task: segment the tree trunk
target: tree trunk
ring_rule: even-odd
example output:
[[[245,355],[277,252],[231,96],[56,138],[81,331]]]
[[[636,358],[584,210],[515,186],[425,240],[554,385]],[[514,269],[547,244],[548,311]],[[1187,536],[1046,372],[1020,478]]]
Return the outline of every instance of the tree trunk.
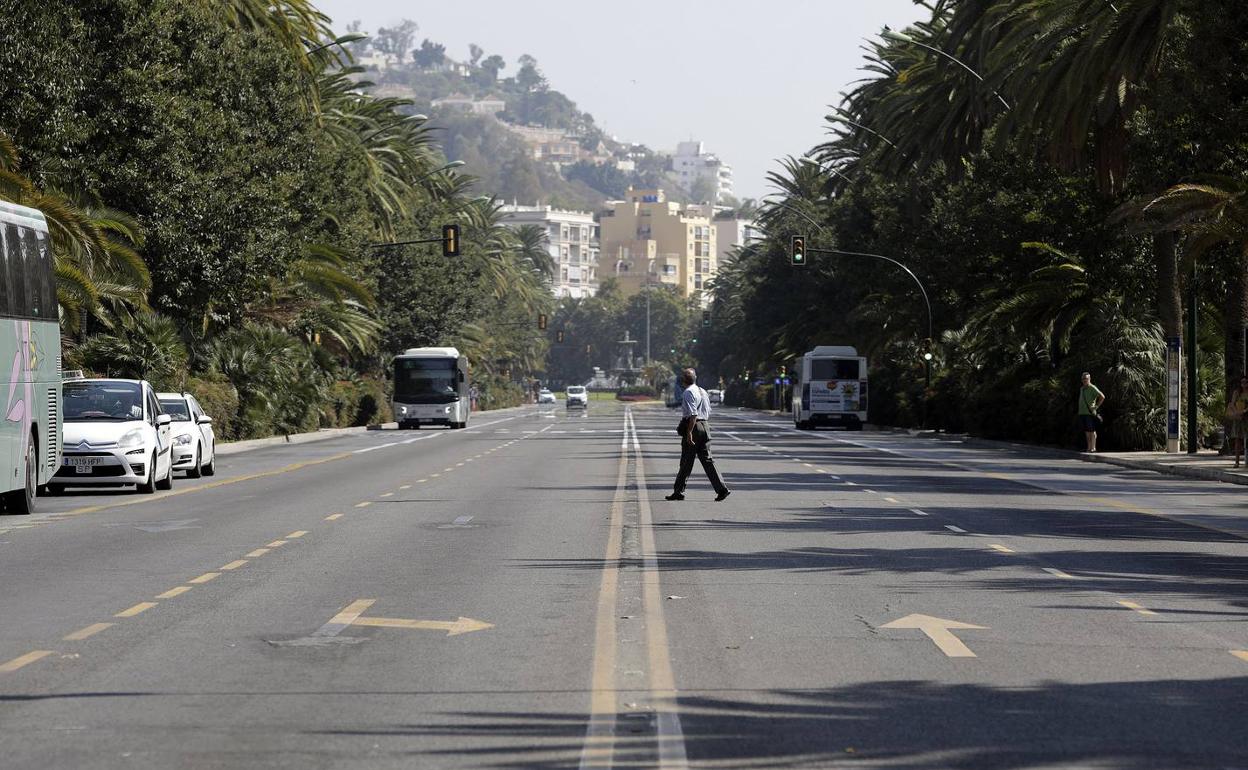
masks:
[[[1225,389],[1228,395],[1247,371],[1248,361],[1245,361],[1245,328],[1248,324],[1248,242],[1241,244],[1238,253],[1232,261],[1234,269],[1227,286],[1227,303],[1224,315],[1225,364]]]
[[[1180,337],[1182,333],[1182,309],[1181,286],[1178,273],[1177,248],[1178,239],[1176,232],[1163,232],[1155,235],[1153,239],[1153,248],[1157,286],[1156,298],[1158,315],[1166,338]]]

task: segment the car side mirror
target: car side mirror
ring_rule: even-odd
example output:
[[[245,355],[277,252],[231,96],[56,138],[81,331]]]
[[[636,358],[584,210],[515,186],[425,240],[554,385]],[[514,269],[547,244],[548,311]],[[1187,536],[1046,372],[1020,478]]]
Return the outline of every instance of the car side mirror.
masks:
[[[170,415],[166,414],[158,414],[156,420],[156,424],[159,426],[165,426],[170,425],[172,420]]]
[[[200,415],[197,420],[197,424],[212,424],[213,420],[210,416],[204,415]]]

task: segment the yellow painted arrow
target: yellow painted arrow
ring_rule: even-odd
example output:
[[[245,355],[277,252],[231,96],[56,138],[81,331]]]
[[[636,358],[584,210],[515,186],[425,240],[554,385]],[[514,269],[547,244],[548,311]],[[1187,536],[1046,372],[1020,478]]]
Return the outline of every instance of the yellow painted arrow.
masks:
[[[986,627],[920,614],[911,614],[879,627],[885,629],[918,629],[924,632],[947,657],[978,657],[965,644],[952,633],[952,629],[986,629]]]
[[[359,617],[352,621],[351,625],[362,626],[427,630],[444,630],[448,632],[447,636],[453,636],[493,628],[493,624],[460,616],[456,621],[436,621],[375,617]]]

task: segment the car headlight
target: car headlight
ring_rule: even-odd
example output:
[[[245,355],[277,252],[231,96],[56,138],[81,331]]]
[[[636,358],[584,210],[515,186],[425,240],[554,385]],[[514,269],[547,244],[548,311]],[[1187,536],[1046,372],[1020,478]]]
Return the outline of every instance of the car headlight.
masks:
[[[118,443],[119,447],[124,449],[143,446],[143,432],[141,428],[134,428],[123,434]]]
[[[444,414],[448,414],[452,411],[451,407],[447,406],[448,407],[444,407],[443,412]]]
[[[407,413],[407,407],[405,406],[399,406],[398,411],[400,415],[406,415]]]
[[[181,434],[174,439],[174,444],[180,446],[189,445],[192,441],[192,436],[189,434]]]

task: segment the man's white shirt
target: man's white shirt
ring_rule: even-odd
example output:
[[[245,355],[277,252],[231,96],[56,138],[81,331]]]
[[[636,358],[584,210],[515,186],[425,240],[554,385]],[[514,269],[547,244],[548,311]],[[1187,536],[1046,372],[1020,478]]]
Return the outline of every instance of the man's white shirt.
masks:
[[[682,396],[682,417],[694,416],[698,419],[709,420],[710,414],[709,396],[706,391],[695,383],[686,388]]]

